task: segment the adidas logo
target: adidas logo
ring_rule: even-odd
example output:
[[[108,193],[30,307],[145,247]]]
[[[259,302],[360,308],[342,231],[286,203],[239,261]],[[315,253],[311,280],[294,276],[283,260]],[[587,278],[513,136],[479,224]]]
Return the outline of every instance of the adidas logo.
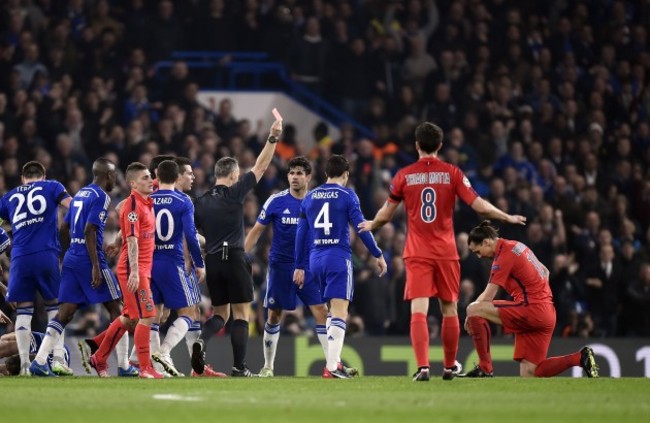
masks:
[[[334,340],[333,336],[329,336],[328,339],[328,341],[333,341]]]
[[[291,214],[291,212],[287,207],[283,212],[283,214]]]

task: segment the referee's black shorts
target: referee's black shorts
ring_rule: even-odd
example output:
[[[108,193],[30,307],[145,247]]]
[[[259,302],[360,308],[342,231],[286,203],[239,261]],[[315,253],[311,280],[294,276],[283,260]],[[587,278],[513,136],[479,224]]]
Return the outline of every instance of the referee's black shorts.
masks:
[[[244,251],[239,249],[230,249],[228,253],[228,260],[223,260],[221,252],[206,255],[205,259],[206,269],[206,283],[208,287],[213,307],[233,303],[235,304],[240,303],[252,302],[254,298],[253,280],[251,275],[250,266],[246,259]]]

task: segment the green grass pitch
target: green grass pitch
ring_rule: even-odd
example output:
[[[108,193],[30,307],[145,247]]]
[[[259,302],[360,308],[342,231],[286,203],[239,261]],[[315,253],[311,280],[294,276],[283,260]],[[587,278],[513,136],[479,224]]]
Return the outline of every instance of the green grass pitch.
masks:
[[[22,422],[88,422],[92,423],[157,422],[199,423],[252,421],[257,422],[377,422],[542,422],[547,423],[578,422],[643,422],[650,416],[650,379],[635,378],[615,379],[574,379],[570,378],[538,379],[501,378],[487,379],[458,379],[448,382],[436,377],[427,383],[415,383],[406,377],[361,377],[351,380],[323,380],[319,378],[227,379],[196,379],[184,378],[161,380],[74,378],[45,379],[37,378],[0,378],[0,421],[9,423]]]

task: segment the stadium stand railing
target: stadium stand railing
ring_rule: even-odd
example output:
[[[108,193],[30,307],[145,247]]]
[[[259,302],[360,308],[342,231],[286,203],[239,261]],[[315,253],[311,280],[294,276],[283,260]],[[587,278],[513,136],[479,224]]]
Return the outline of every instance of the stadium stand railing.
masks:
[[[158,62],[155,66],[156,77],[162,80],[166,77],[168,70],[172,68],[176,60],[183,60],[193,72],[199,76],[198,80],[202,88],[229,91],[281,91],[308,109],[335,125],[340,127],[344,124],[349,124],[353,126],[359,136],[372,139],[376,138],[373,131],[352,117],[307,88],[292,80],[284,64],[268,60],[268,54],[263,52],[224,52],[202,51],[174,51],[171,56],[171,60]]]

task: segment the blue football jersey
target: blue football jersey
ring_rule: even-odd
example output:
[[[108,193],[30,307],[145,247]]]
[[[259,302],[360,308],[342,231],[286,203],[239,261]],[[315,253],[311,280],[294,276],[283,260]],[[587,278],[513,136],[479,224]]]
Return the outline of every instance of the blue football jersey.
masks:
[[[0,254],[4,253],[10,245],[11,243],[10,239],[7,233],[4,229],[0,228]]]
[[[197,235],[197,231],[194,222],[194,205],[188,196],[178,190],[159,190],[151,195],[156,221],[156,227],[154,259],[158,259],[162,257],[172,258],[179,261],[184,261],[183,237],[185,238],[195,266],[204,267]]]
[[[87,224],[92,224],[97,227],[96,236],[97,250],[101,265],[106,263],[103,249],[104,229],[108,214],[108,210],[111,200],[110,196],[105,192],[96,184],[91,184],[79,190],[79,191],[73,198],[67,213],[65,219],[70,228],[70,234],[71,242],[67,253],[88,258],[88,254],[84,232]]]
[[[302,199],[295,198],[287,189],[271,196],[264,204],[257,220],[260,224],[267,225],[273,222],[273,234],[269,258],[270,263],[294,264],[294,259],[295,241],[298,222],[299,222],[300,210]]]
[[[351,257],[350,236],[350,223],[356,229],[358,224],[365,220],[360,209],[358,197],[354,191],[336,184],[324,184],[308,193],[301,206],[301,212],[297,234],[295,253],[296,263],[304,263],[306,252],[304,248],[298,248],[304,241],[304,237],[311,233],[311,254],[332,253],[344,257]],[[359,235],[373,256],[378,257],[382,254],[372,235],[367,232]]]
[[[44,180],[18,186],[4,195],[0,201],[0,218],[11,222],[12,228],[12,258],[49,250],[60,251],[57,216],[59,203],[66,198],[70,197],[62,184],[56,181]]]

